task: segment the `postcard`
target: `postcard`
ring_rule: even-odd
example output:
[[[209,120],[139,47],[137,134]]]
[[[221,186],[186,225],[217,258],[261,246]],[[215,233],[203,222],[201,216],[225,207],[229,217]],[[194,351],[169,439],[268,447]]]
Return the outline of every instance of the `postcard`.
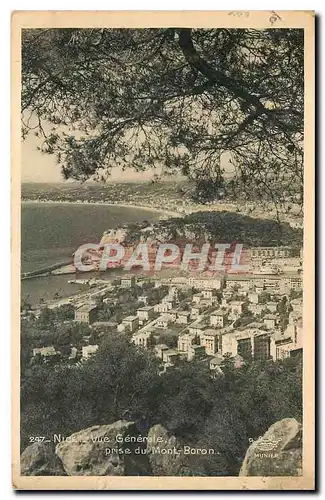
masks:
[[[12,446],[13,488],[26,490],[314,490],[315,418],[314,353],[314,12],[310,11],[191,11],[16,11],[12,16]]]

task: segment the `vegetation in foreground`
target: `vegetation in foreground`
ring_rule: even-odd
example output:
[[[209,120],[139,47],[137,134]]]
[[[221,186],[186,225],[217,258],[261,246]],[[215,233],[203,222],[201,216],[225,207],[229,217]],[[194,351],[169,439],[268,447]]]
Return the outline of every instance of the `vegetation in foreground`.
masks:
[[[185,362],[178,368],[159,377],[158,361],[149,351],[137,349],[124,334],[110,334],[101,344],[97,354],[87,361],[78,366],[60,365],[55,367],[39,364],[24,366],[21,382],[21,433],[22,450],[28,445],[30,436],[45,436],[49,438],[56,434],[67,436],[76,431],[94,425],[111,423],[128,415],[140,423],[144,434],[154,423],[160,423],[181,439],[198,447],[212,447],[220,453],[207,457],[196,457],[196,469],[198,474],[211,475],[237,475],[250,438],[258,438],[273,422],[286,417],[293,417],[300,421],[302,417],[302,364],[300,358],[290,358],[283,361],[260,363],[251,362],[236,370],[231,361],[226,359],[223,366],[224,376],[211,380],[208,366],[198,362]]]

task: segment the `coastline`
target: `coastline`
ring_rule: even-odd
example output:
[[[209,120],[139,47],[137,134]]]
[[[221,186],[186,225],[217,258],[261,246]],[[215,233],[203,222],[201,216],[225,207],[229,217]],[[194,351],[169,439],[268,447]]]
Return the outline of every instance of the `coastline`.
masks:
[[[114,206],[123,208],[136,209],[153,212],[161,215],[160,219],[169,218],[179,218],[184,217],[184,214],[177,212],[151,207],[141,205],[122,203],[96,202],[84,201],[60,201],[40,199],[35,200],[27,199],[21,199],[21,203],[30,204],[67,205],[79,205],[83,206],[87,205],[96,206]],[[48,269],[33,270],[33,271],[27,273],[23,273],[21,277],[21,281],[42,277],[61,276],[75,274],[75,270],[72,266],[73,259],[71,262],[66,262],[61,265],[55,264]],[[55,266],[55,270],[51,269]]]
[[[210,211],[220,212],[224,211],[231,212],[238,212],[238,207],[233,203],[221,203],[205,205],[198,207],[193,207],[177,211],[166,210],[163,208],[159,208],[150,206],[140,205],[132,203],[115,203],[96,201],[69,201],[37,199],[38,200],[21,199],[21,203],[31,204],[36,203],[64,205],[82,205],[105,206],[114,206],[123,208],[127,208],[145,210],[160,214],[171,218],[182,218],[192,213]],[[275,214],[265,210],[252,212],[246,208],[242,210],[242,213],[256,219],[262,219],[277,220]],[[302,228],[303,222],[300,216],[290,218],[286,215],[281,222],[283,223],[287,223],[294,228]]]
[[[161,208],[152,207],[141,205],[122,203],[97,202],[81,201],[65,201],[43,200],[37,200],[21,199],[21,203],[33,204],[40,203],[46,204],[69,205],[77,205],[110,206],[114,206],[124,208],[138,209],[142,210],[146,210],[157,213],[165,214],[171,217],[182,217],[187,214],[180,212],[171,211]]]

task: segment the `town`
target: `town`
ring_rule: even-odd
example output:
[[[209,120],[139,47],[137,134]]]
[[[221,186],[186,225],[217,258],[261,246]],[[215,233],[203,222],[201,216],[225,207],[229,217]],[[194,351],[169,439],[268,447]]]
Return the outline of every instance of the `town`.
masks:
[[[249,360],[261,362],[271,359],[276,360],[299,355],[302,351],[303,276],[302,267],[302,250],[299,255],[289,247],[256,247],[251,249],[251,274],[221,273],[212,277],[198,274],[166,277],[123,274],[120,279],[106,285],[104,280],[91,283],[95,287],[92,294],[68,304],[72,315],[64,322],[84,326],[85,333],[78,345],[71,344],[61,351],[54,345],[32,345],[31,362],[40,362],[51,366],[60,363],[68,363],[77,368],[96,354],[102,340],[110,333],[124,333],[137,348],[150,350],[159,361],[161,375],[182,366],[182,362],[195,360],[208,365],[212,377],[223,376],[222,367],[226,360],[231,360],[235,367],[240,367]],[[34,311],[22,310],[22,321],[30,322]],[[119,314],[114,314],[115,307],[120,307]],[[35,316],[43,314],[41,308]],[[53,303],[50,310],[56,309]],[[264,267],[265,273],[260,272]]]
[[[122,182],[111,182],[106,185],[87,184],[79,185],[69,184],[65,185],[45,184],[34,185],[29,183],[22,183],[22,200],[37,203],[46,202],[44,203],[110,204],[121,206],[139,207],[160,210],[166,215],[161,217],[183,215],[206,210],[221,211],[226,210],[234,213],[239,209],[241,213],[249,215],[253,213],[256,218],[276,218],[276,213],[271,199],[263,206],[252,202],[253,192],[245,200],[245,194],[241,191],[240,196],[220,191],[216,199],[202,204],[202,200],[193,200],[193,186],[191,182],[182,180],[165,181],[163,182],[140,183]],[[289,223],[292,228],[303,228],[303,222],[301,213],[294,199],[288,199],[285,206],[281,212],[281,219]]]

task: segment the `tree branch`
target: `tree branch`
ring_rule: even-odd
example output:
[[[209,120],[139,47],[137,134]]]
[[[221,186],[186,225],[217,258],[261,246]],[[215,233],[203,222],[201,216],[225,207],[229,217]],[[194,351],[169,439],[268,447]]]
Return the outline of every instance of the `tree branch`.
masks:
[[[197,52],[194,47],[191,35],[191,28],[181,28],[179,31],[179,45],[186,59],[191,66],[197,70],[211,82],[215,84],[223,87],[232,92],[237,97],[243,100],[260,111],[260,114],[268,114],[269,110],[262,104],[258,98],[252,95],[242,87],[238,86],[235,82],[220,71],[214,68],[201,57]]]
[[[255,96],[249,93],[244,87],[240,86],[232,79],[219,70],[214,68],[198,54],[193,44],[190,28],[181,28],[179,31],[179,45],[186,59],[190,65],[208,79],[209,86],[212,84],[222,87],[229,91],[238,98],[244,101],[249,105],[254,107],[255,111],[248,116],[245,121],[253,121],[261,115],[265,115],[275,122],[282,129],[287,131],[288,127],[284,122],[278,120],[276,116],[278,114],[283,114],[283,110],[270,109],[266,108],[260,100]],[[292,111],[293,114],[297,115],[297,112]]]

